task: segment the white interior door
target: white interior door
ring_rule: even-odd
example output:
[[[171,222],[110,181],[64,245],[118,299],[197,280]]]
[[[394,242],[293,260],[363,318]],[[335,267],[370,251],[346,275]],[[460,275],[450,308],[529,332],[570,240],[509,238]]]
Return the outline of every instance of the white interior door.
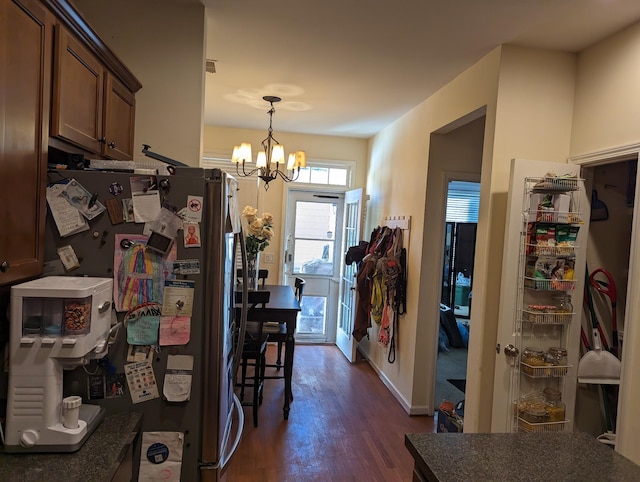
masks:
[[[513,401],[519,397],[519,353],[514,357],[509,357],[504,353],[507,346],[519,347],[517,322],[523,308],[516,305],[518,299],[518,289],[523,285],[522,269],[519,273],[520,259],[520,247],[526,234],[523,207],[525,196],[524,190],[526,177],[543,177],[551,171],[558,175],[569,174],[579,175],[579,166],[563,163],[512,159],[504,243],[502,267],[500,302],[496,350],[496,356],[492,413],[492,432],[507,432],[512,430]],[[567,407],[567,418],[572,421],[577,383],[577,365],[579,358],[580,325],[585,272],[586,252],[589,224],[589,201],[582,192],[580,208],[584,222],[580,228],[577,241],[575,272],[576,285],[572,292],[574,313],[573,320],[567,332],[567,344],[569,363],[573,367],[564,379],[563,399]]]
[[[293,286],[295,277],[302,277],[306,282],[301,306],[302,310],[296,328],[296,341],[312,343],[335,343],[338,306],[338,292],[341,262],[343,213],[344,194],[327,192],[290,190],[287,203],[287,237],[285,259],[285,282]]]
[[[355,310],[356,294],[355,285],[357,270],[357,265],[353,263],[347,266],[341,259],[342,268],[340,282],[340,292],[337,329],[336,334],[336,344],[351,363],[355,362],[356,354],[356,342],[352,335]],[[361,230],[361,224],[363,197],[363,189],[356,189],[345,193],[344,208],[343,239],[343,254],[351,246],[358,245],[362,235]]]

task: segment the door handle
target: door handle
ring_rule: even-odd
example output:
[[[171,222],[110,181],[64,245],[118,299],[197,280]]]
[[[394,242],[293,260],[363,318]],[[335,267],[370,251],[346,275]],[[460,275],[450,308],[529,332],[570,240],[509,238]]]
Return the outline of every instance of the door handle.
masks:
[[[505,346],[503,351],[505,355],[508,359],[510,358],[515,359],[519,354],[519,352],[518,348],[511,344],[509,344]]]

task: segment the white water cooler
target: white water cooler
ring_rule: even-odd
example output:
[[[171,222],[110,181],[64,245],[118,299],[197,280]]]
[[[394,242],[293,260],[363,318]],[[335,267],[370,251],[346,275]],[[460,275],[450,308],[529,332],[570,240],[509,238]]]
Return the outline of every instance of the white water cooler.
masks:
[[[92,359],[103,357],[106,353],[111,321],[113,280],[109,278],[51,276],[16,285],[11,287],[9,382],[5,446],[6,452],[70,452],[78,450],[104,416],[104,410],[96,405],[82,404],[81,396],[63,398],[63,370],[87,364]]]

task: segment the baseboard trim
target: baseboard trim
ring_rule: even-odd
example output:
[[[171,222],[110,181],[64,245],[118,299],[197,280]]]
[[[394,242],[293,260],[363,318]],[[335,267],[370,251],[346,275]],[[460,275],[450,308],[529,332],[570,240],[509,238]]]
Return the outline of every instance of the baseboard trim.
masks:
[[[404,410],[409,416],[420,415],[433,416],[434,413],[426,406],[411,406],[387,376],[382,371],[379,366],[370,359],[364,351],[357,347],[357,350],[365,361],[367,361],[374,370],[382,382],[396,399]]]

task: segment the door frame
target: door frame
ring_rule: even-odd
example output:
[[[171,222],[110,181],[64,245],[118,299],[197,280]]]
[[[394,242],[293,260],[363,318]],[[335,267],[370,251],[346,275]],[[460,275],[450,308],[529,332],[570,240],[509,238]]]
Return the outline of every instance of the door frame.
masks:
[[[292,193],[303,193],[311,196],[318,195],[332,195],[341,196],[341,201],[344,205],[344,194],[348,189],[344,187],[321,186],[304,184],[292,185],[287,184],[283,190],[283,212],[285,221],[282,226],[282,238],[280,258],[282,260],[280,264],[280,283],[289,284],[293,287],[293,281],[297,275],[287,272],[287,252],[289,248],[289,237],[288,233],[291,228],[286,212]],[[335,344],[337,328],[337,310],[339,303],[339,291],[340,275],[344,258],[339,254],[339,263],[336,269],[334,277],[326,278],[329,284],[329,297],[333,297],[332,302],[335,309],[335,323],[328,323],[332,320],[326,319],[325,344]],[[338,255],[342,248],[342,217],[344,213],[339,209],[336,229],[336,233],[340,236],[340,244],[337,243],[338,239],[336,238],[335,251]],[[302,336],[297,338],[297,342],[324,343],[317,340],[307,340]],[[305,289],[305,294],[314,295],[309,289],[311,284],[307,282]],[[332,304],[327,300],[327,313]],[[300,276],[306,279],[305,274],[301,272]]]
[[[481,184],[481,173],[450,171],[443,171],[442,176],[442,191],[440,220],[438,226],[441,232],[438,248],[439,258],[439,271],[441,274],[444,270],[444,257],[446,229],[446,209],[449,183],[453,181],[476,182]],[[438,312],[434,312],[431,324],[432,334],[432,338],[435,348],[433,351],[433,355],[430,360],[430,366],[427,366],[425,372],[428,381],[431,385],[431,391],[429,395],[429,401],[427,405],[427,414],[431,415],[435,412],[436,402],[435,397],[437,378],[437,363],[438,351],[437,347],[439,332],[439,305],[442,298],[442,282],[439,283],[440,290],[437,294],[438,304]],[[467,367],[469,366],[469,355],[467,358]],[[467,376],[469,376],[470,372],[467,368]],[[469,313],[470,320],[473,313]],[[474,254],[474,265],[476,265],[475,258]],[[471,343],[471,336],[468,343]]]
[[[625,327],[625,348],[622,352],[622,365],[621,380],[619,391],[615,450],[638,464],[637,447],[640,442],[640,424],[635,407],[637,403],[636,394],[640,385],[640,371],[631,368],[640,364],[640,329],[636,323],[628,323]],[[629,268],[627,292],[627,300],[624,320],[640,320],[640,285],[638,281],[640,274],[640,222],[640,214],[634,205],[632,223],[631,246],[629,260]],[[636,143],[568,158],[569,163],[578,165],[582,168],[593,167],[628,159],[635,157],[640,163],[640,143]],[[640,199],[640,169],[636,174],[636,182],[635,199]]]

